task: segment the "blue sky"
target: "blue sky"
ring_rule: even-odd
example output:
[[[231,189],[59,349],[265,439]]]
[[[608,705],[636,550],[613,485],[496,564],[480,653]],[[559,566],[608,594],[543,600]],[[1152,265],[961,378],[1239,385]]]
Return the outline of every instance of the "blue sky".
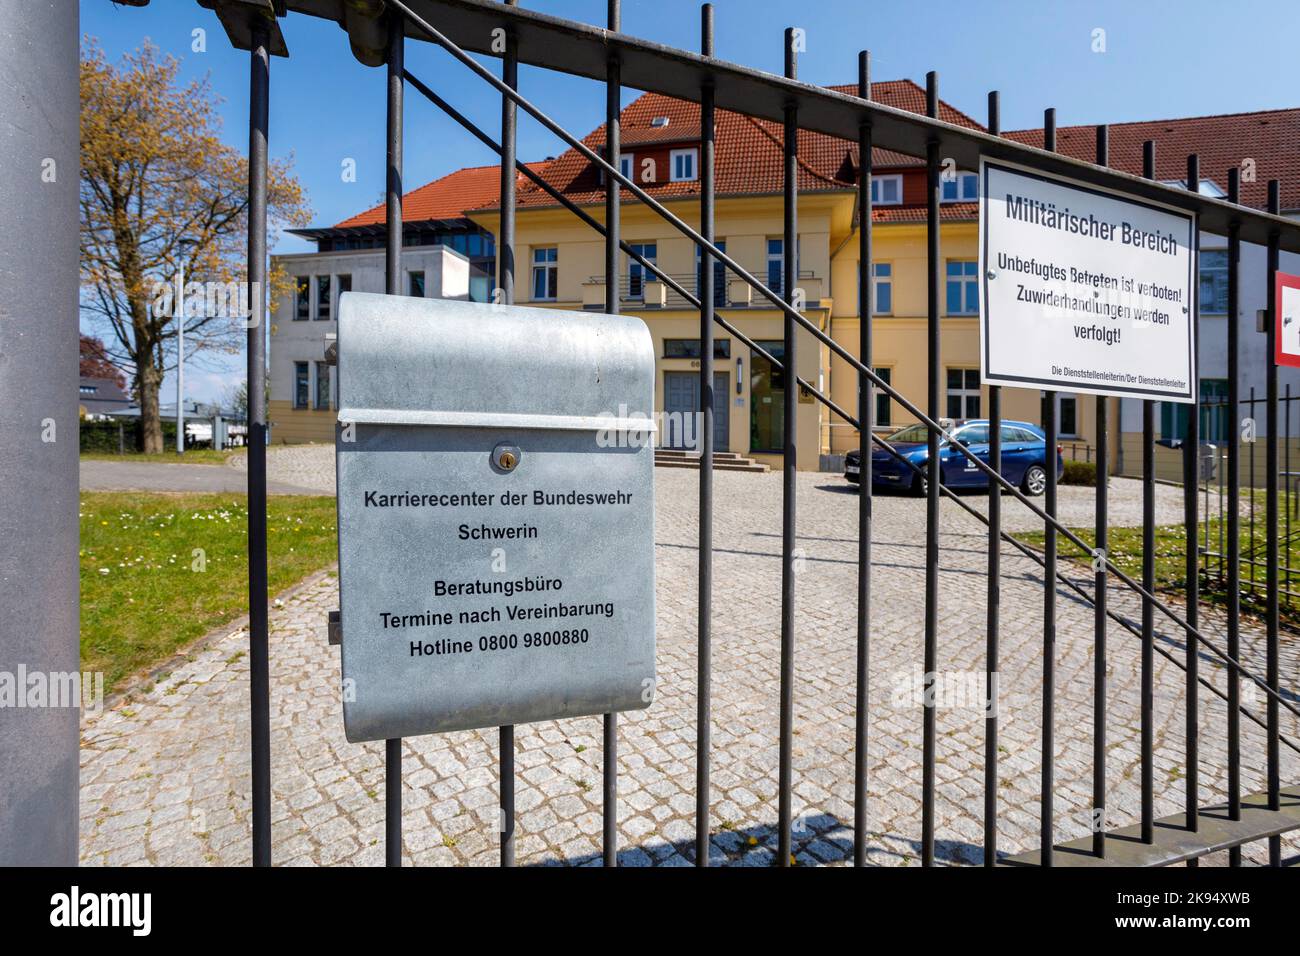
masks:
[[[1300,106],[1300,61],[1292,48],[1300,14],[1293,0],[1252,0],[1244,5],[1204,0],[982,0],[978,3],[943,0],[821,0],[815,3],[768,0],[719,0],[715,3],[717,56],[749,66],[780,73],[783,27],[803,27],[808,47],[799,64],[801,79],[822,84],[855,82],[857,50],[871,49],[875,79],[910,78],[922,83],[927,70],[939,70],[941,97],[983,121],[987,90],[1001,89],[1004,129],[1039,126],[1044,107],[1055,107],[1062,126]],[[292,155],[318,224],[331,224],[378,202],[383,188],[384,71],[361,66],[350,54],[344,32],[334,23],[294,14],[281,23],[291,55],[272,62],[270,140],[274,156]],[[192,0],[155,0],[143,9],[116,5],[110,0],[80,0],[82,34],[96,37],[112,60],[148,39],[182,61],[181,80],[208,75],[221,103],[225,138],[243,152],[247,144],[248,53],[232,50],[215,15]],[[412,92],[407,98],[405,171],[410,188],[460,167],[495,162],[492,154]],[[499,97],[441,50],[410,43],[407,67],[488,131],[499,125]],[[520,89],[573,133],[584,134],[603,118],[603,94],[593,82],[521,68]],[[623,31],[658,42],[696,49],[699,41],[699,4],[690,0],[623,0]],[[187,396],[209,401],[242,376],[242,358],[187,371]],[[521,0],[530,9],[596,24],[605,22],[605,0]],[[539,159],[562,151],[560,141],[521,114],[518,148],[522,159]],[[275,240],[275,252],[308,251],[309,245],[291,236]],[[357,182],[342,182],[342,163],[356,160]],[[194,52],[194,30],[206,30],[206,52]],[[1105,52],[1094,52],[1094,30],[1105,30]],[[163,394],[175,394],[170,379]]]

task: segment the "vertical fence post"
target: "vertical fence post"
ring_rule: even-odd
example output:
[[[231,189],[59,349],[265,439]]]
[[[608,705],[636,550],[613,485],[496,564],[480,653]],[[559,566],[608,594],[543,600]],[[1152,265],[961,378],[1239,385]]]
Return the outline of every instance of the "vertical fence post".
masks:
[[[500,188],[501,222],[497,245],[498,267],[497,284],[500,290],[500,304],[513,305],[515,301],[515,269],[516,183],[518,175],[516,168],[517,110],[514,101],[502,94],[501,101],[501,167]],[[515,809],[515,741],[514,726],[499,727],[499,800],[500,866],[514,867],[516,848]],[[518,73],[517,39],[513,26],[505,29],[505,47],[502,63],[502,81],[512,89],[517,89]],[[505,0],[506,6],[515,6],[518,0]]]
[[[871,556],[872,502],[872,435],[875,422],[874,391],[868,375],[858,372],[859,462],[858,515],[858,594],[855,723],[854,802],[854,866],[865,866],[868,829],[867,806]],[[872,212],[871,191],[872,169],[872,126],[868,119],[858,124],[859,169],[857,202],[859,218],[859,267],[858,271],[859,343],[860,360],[865,367],[872,368]],[[871,100],[869,51],[860,51],[858,68],[858,97]]]
[[[941,478],[939,435],[931,428],[928,433],[925,571],[924,661],[923,670],[922,861],[923,866],[933,866],[935,833],[934,818],[935,762],[936,757],[934,691],[937,652],[939,487]],[[939,266],[940,246],[939,209],[940,174],[940,142],[932,136],[927,143],[927,314],[928,416],[937,423],[941,416],[940,395],[940,370]],[[926,77],[927,116],[938,117],[938,74],[932,70]]]
[[[1188,625],[1185,652],[1186,697],[1185,704],[1185,827],[1192,832],[1199,830],[1199,648],[1192,631],[1199,626],[1198,488],[1200,465],[1199,320],[1199,289],[1194,285],[1192,289],[1191,315],[1197,353],[1194,357],[1193,403],[1188,412],[1184,459],[1184,515],[1186,550],[1185,561],[1186,620]],[[1187,189],[1199,192],[1199,155],[1190,154],[1187,159]],[[1192,238],[1195,245],[1191,251],[1199,260],[1199,233]],[[1194,857],[1188,865],[1194,867],[1200,864]]]
[[[1099,394],[1095,399],[1096,466],[1094,588],[1094,653],[1093,730],[1092,844],[1093,854],[1100,858],[1105,857],[1106,805],[1106,762],[1107,674],[1108,663],[1107,628],[1108,575],[1105,560],[1108,554],[1109,396]],[[1098,125],[1095,132],[1095,164],[1104,167],[1108,166],[1108,126]]]
[[[1267,700],[1267,781],[1269,810],[1278,810],[1280,806],[1279,704],[1276,695],[1279,691],[1279,551],[1278,526],[1278,368],[1274,358],[1279,304],[1276,294],[1276,276],[1279,266],[1279,236],[1275,230],[1269,235],[1267,248],[1266,385],[1267,425],[1266,448],[1266,615],[1267,649],[1266,680],[1273,694]],[[1268,183],[1268,211],[1275,215],[1280,215],[1280,182],[1275,179]],[[1269,866],[1281,866],[1281,837],[1274,836],[1269,839]]]
[[[267,536],[265,359],[266,313],[266,257],[269,100],[269,35],[266,25],[258,21],[253,25],[250,78],[248,269],[251,313],[247,344],[248,410],[248,546],[251,731],[252,829],[254,866],[271,865],[268,597]]]
[[[1142,601],[1142,629],[1140,689],[1140,742],[1141,838],[1144,843],[1153,843],[1154,837],[1154,602],[1145,596]],[[1143,439],[1143,483],[1142,487],[1143,529],[1142,587],[1150,594],[1155,589],[1155,449],[1154,418],[1155,402],[1145,398],[1142,403]],[[1155,178],[1155,142],[1147,139],[1143,145],[1143,176],[1149,179]]]
[[[403,224],[402,216],[404,20],[399,14],[390,17],[387,56],[387,128],[385,266],[385,292],[390,295],[401,295]],[[385,740],[385,764],[386,866],[400,867],[402,856],[402,742],[400,738]]]
[[[1228,494],[1226,523],[1227,597],[1227,654],[1235,660],[1239,660],[1240,568],[1240,465],[1239,420],[1240,410],[1239,355],[1239,294],[1240,224],[1235,220],[1229,225],[1228,246],[1228,293],[1227,340],[1229,426],[1227,476]],[[1240,676],[1235,666],[1229,665],[1227,729],[1228,743],[1228,802],[1230,819],[1241,819],[1240,734]],[[1238,167],[1229,169],[1229,203],[1240,203]],[[1229,849],[1230,866],[1241,866],[1241,847]]]
[[[713,556],[714,355],[713,332],[715,297],[714,258],[706,247],[700,247],[699,297],[700,301],[700,444],[701,452],[699,486],[697,718],[696,865],[702,867],[709,866],[711,781],[710,766],[711,732],[711,632]],[[700,234],[709,244],[714,242],[715,89],[710,79],[701,87],[700,156]],[[704,3],[701,12],[701,52],[706,57],[713,57],[713,5]]]
[[[988,489],[988,551],[986,617],[986,647],[984,791],[983,850],[985,867],[995,867],[997,860],[998,752],[998,685],[1000,614],[1001,487],[990,479]],[[1001,386],[989,385],[989,465],[1000,475],[1002,470],[1001,417]],[[1000,100],[998,91],[988,93],[988,130],[991,135],[1000,135]]]
[[[0,656],[8,688],[0,722],[0,866],[77,866],[79,852],[79,710],[77,706],[15,706],[12,691],[40,672],[48,676],[53,694],[57,675],[79,672],[78,563],[78,410],[72,389],[77,350],[78,306],[78,5],[0,1],[0,55],[8,81],[1,85],[0,203],[6,227],[0,237],[0,300],[3,304],[3,365],[0,374],[0,528],[0,578],[3,582],[4,613],[0,623]],[[89,696],[89,681],[76,689]],[[42,171],[58,172],[43,182]],[[259,820],[269,819],[262,805]]]
[[[779,866],[789,866],[792,861],[792,784],[795,584],[794,553],[796,534],[796,419],[798,408],[796,329],[793,318],[787,313],[784,318],[783,476],[780,714],[778,841]],[[798,121],[797,106],[791,102],[784,109],[783,154],[783,298],[793,305],[798,275],[797,194],[797,153]],[[784,35],[784,73],[787,78],[797,79],[796,32],[788,27]]]
[[[616,713],[606,713],[603,718],[603,859],[605,867],[617,867],[617,763],[618,729]],[[606,270],[606,313],[618,314],[620,310],[619,289],[620,212],[621,186],[612,176],[606,175],[605,209],[607,230],[605,248]],[[614,168],[620,168],[621,65],[617,56],[613,54],[607,62],[606,101],[606,149],[608,160]],[[621,0],[607,0],[607,23],[610,33],[621,31]]]
[[[1044,592],[1042,686],[1042,734],[1040,836],[1040,863],[1044,867],[1053,866],[1054,770],[1054,737],[1057,533],[1052,519],[1044,525]],[[1045,435],[1045,513],[1054,520],[1057,512],[1057,445],[1058,441],[1056,391],[1043,391],[1042,417]],[[1054,109],[1048,108],[1044,115],[1044,149],[1051,152],[1056,150],[1056,117]]]

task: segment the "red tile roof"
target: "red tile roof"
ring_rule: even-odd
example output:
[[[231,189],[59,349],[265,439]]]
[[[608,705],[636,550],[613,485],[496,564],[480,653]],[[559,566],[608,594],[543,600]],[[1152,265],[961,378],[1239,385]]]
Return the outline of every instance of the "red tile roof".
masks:
[[[718,196],[780,193],[783,176],[783,129],[781,124],[719,109],[716,118],[716,192]],[[655,93],[645,93],[621,112],[621,143],[625,151],[636,145],[696,142],[700,133],[700,105]],[[799,192],[849,190],[854,186],[858,156],[855,143],[803,129],[799,133]],[[550,163],[544,177],[572,202],[583,204],[603,202],[604,188],[599,173],[577,149],[570,149]],[[915,83],[906,80],[877,82],[872,87],[873,98],[883,104],[916,112],[925,112],[925,91]],[[647,193],[659,200],[699,194],[699,181],[663,182],[644,187]],[[922,166],[922,159],[880,149],[872,151],[876,169]],[[557,202],[532,183],[524,183],[517,200],[520,208],[552,206]],[[976,121],[941,101],[939,116],[947,122],[982,129]],[[606,141],[604,123],[582,140],[592,150],[600,150]],[[857,86],[832,86],[833,90],[854,94]],[[655,118],[667,118],[667,125],[652,125]],[[624,202],[633,199],[625,190]],[[496,201],[479,208],[496,207]]]
[[[462,168],[405,194],[403,198],[403,219],[408,222],[443,219],[458,219],[463,217],[465,210],[499,205],[500,191],[500,164],[487,166]],[[381,204],[339,223],[335,228],[382,224],[386,221],[386,206]],[[548,164],[544,161],[526,164],[535,172],[541,171]]]
[[[1229,168],[1254,160],[1254,181],[1241,183],[1241,203],[1258,209],[1267,207],[1267,182],[1273,178],[1281,180],[1281,205],[1284,210],[1300,209],[1300,108],[1268,111],[1113,124],[1109,128],[1109,161],[1112,168],[1140,176],[1142,169],[1142,152],[1144,140],[1156,141],[1156,177],[1162,181],[1185,180],[1187,154],[1199,153],[1201,178],[1210,179],[1226,193]],[[1091,162],[1095,156],[1095,126],[1058,127],[1057,144],[1059,152]],[[1032,146],[1042,146],[1042,129],[1008,132],[1007,137]]]

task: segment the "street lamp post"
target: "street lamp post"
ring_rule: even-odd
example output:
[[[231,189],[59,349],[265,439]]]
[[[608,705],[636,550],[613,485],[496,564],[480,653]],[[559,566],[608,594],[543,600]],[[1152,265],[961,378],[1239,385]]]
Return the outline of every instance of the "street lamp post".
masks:
[[[176,412],[177,433],[176,438],[176,450],[178,455],[183,455],[185,434],[183,401],[184,387],[184,356],[185,286],[184,278],[185,272],[185,256],[197,244],[194,239],[183,238],[178,241],[180,253],[177,283],[176,304],[178,350]]]

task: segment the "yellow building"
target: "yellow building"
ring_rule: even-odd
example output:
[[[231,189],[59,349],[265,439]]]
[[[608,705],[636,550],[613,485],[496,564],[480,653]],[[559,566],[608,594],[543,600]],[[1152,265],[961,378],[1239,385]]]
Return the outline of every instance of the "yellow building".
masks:
[[[922,408],[926,390],[925,170],[921,160],[878,149],[873,159],[874,368]],[[807,319],[858,356],[857,145],[803,130],[799,145],[797,292]],[[783,292],[782,130],[778,124],[720,110],[717,117],[715,236],[721,249],[777,292]],[[606,281],[603,239],[538,187],[522,179],[516,196],[516,302],[570,309],[604,309]],[[986,411],[985,391],[978,382],[976,175],[962,170],[944,184],[941,217],[944,415],[976,418]],[[690,226],[699,226],[699,105],[646,93],[621,112],[621,169],[640,186]],[[761,356],[715,326],[715,447],[777,464],[783,444],[784,377]],[[698,408],[699,314],[688,302],[624,254],[618,280],[621,309],[645,320],[653,336],[658,357],[657,410],[669,414]],[[621,208],[621,237],[692,294],[699,293],[699,265],[694,243],[625,191]],[[715,279],[717,311],[737,329],[779,359],[783,356],[783,313],[719,266]],[[801,469],[836,468],[839,456],[860,443],[857,431],[805,392],[798,397],[797,464]],[[857,377],[851,366],[801,330],[796,357],[797,374],[849,411],[856,412]],[[574,149],[538,168],[546,181],[598,221],[604,221],[604,176]],[[923,110],[925,91],[911,82],[875,83],[872,97],[893,107]],[[885,431],[914,420],[901,407],[881,396],[877,404],[877,427]],[[499,233],[499,208],[497,204],[465,213],[486,231]],[[1037,391],[1024,401],[1006,400],[1006,414],[1038,420]],[[978,127],[974,121],[943,103],[940,116],[949,122]],[[603,125],[584,140],[593,150],[604,148]],[[663,437],[670,446],[691,438],[670,432]]]

